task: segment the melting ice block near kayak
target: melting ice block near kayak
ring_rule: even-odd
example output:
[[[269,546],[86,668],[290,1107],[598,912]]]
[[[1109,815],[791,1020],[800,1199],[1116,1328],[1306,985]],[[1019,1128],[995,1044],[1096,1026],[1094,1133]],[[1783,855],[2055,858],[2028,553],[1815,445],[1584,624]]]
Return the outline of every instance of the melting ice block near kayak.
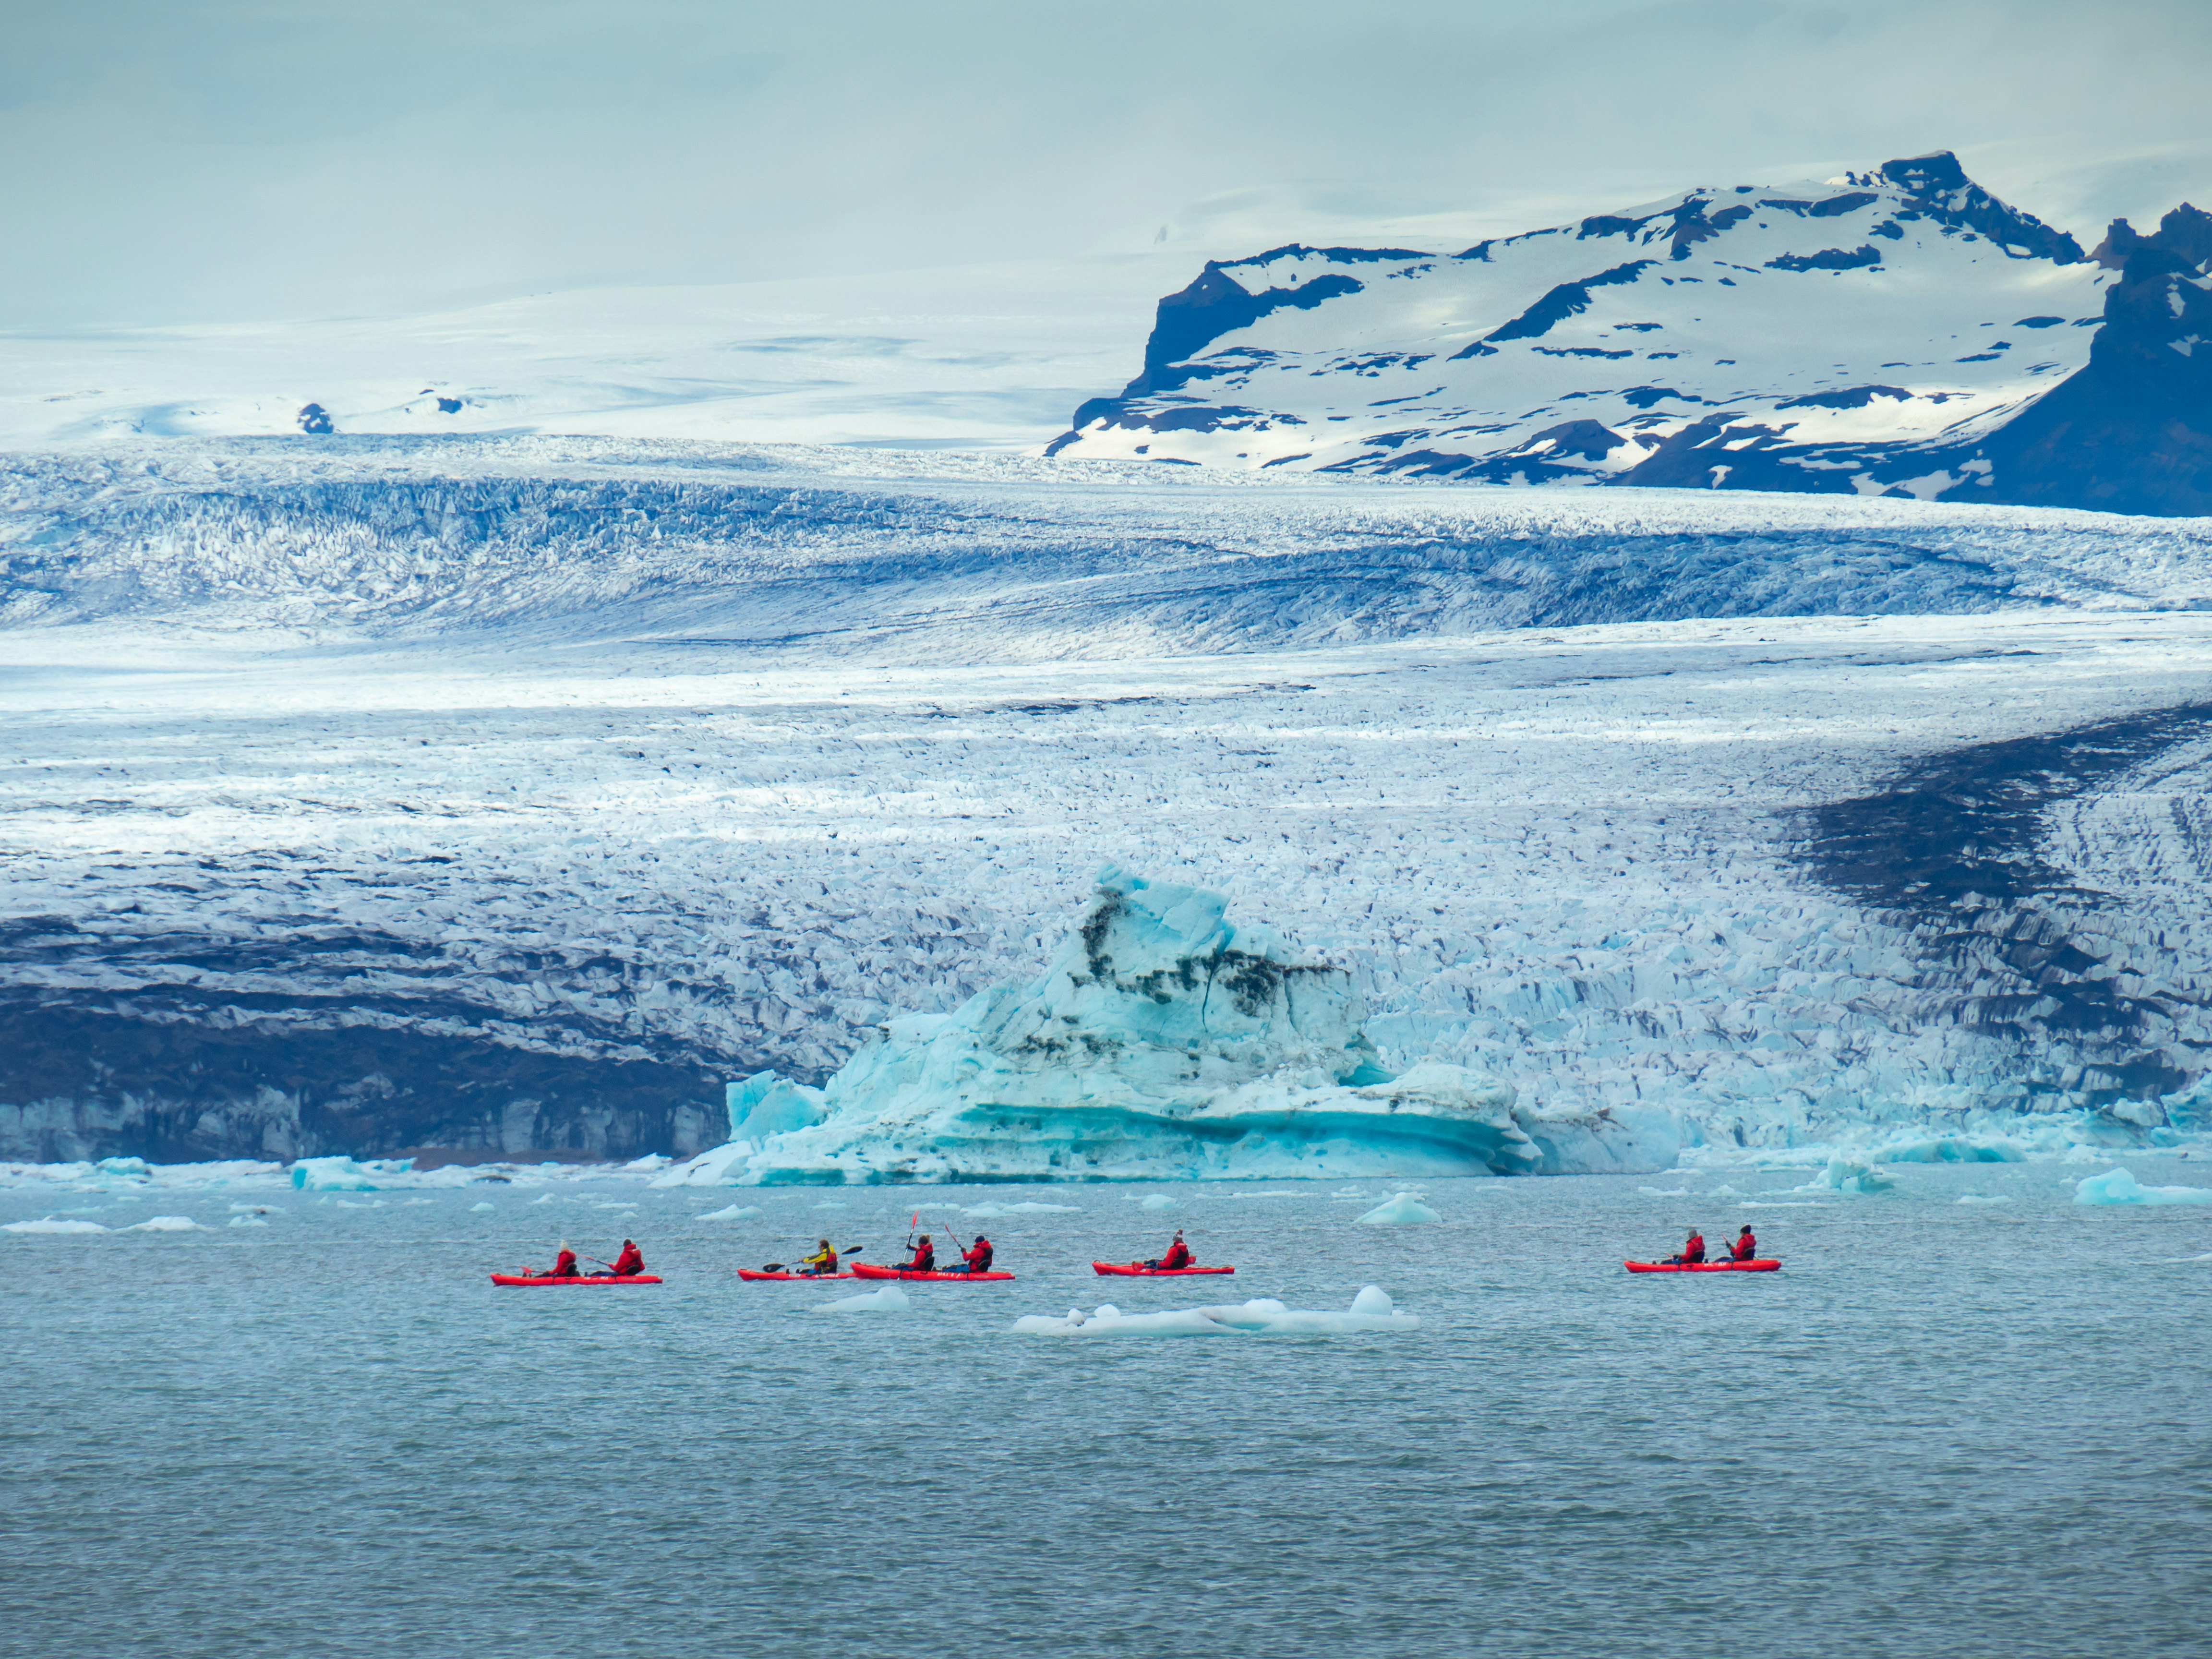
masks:
[[[1382,1204],[1360,1215],[1357,1220],[1364,1224],[1396,1226],[1435,1224],[1441,1220],[1437,1213],[1419,1202],[1417,1194],[1402,1191]]]
[[[1635,1170],[1671,1166],[1677,1149],[1670,1115],[1537,1112],[1519,1104],[1510,1085],[1453,1066],[1427,1061],[1394,1075],[1363,1030],[1366,1012],[1349,972],[1290,946],[1267,930],[1232,925],[1221,894],[1149,882],[1109,865],[1061,951],[1036,981],[992,988],[951,1014],[895,1018],[817,1092],[758,1075],[732,1090],[732,1141],[660,1176],[656,1184],[1434,1176]]]
[[[1073,1309],[1065,1316],[1030,1316],[1017,1320],[1011,1329],[1020,1334],[1097,1336],[1164,1336],[1261,1334],[1337,1334],[1375,1331],[1407,1331],[1419,1328],[1418,1316],[1396,1311],[1391,1298],[1376,1285],[1361,1289],[1346,1311],[1293,1310],[1274,1298],[1255,1299],[1243,1304],[1127,1315],[1111,1304],[1102,1304],[1088,1315]]]
[[[906,1311],[911,1307],[910,1298],[900,1285],[894,1283],[871,1292],[845,1297],[817,1305],[813,1311],[861,1312],[866,1311]]]

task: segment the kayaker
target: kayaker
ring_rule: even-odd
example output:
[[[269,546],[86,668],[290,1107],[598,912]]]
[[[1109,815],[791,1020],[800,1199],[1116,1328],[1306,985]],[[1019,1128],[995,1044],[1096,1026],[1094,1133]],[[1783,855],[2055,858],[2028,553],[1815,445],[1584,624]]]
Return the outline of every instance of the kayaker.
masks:
[[[963,1268],[956,1269],[973,1275],[989,1271],[994,1257],[994,1248],[985,1236],[978,1235],[975,1240],[973,1247],[962,1252]]]
[[[645,1272],[645,1264],[641,1252],[633,1241],[625,1238],[623,1248],[612,1267],[612,1273],[617,1276],[642,1275]]]
[[[1674,1257],[1668,1258],[1662,1265],[1698,1265],[1705,1261],[1705,1243],[1701,1235],[1694,1227],[1690,1231],[1681,1252]]]
[[[935,1271],[934,1249],[930,1236],[923,1234],[913,1249],[911,1260],[901,1265],[900,1271],[927,1273]]]
[[[1757,1241],[1751,1226],[1747,1224],[1741,1227],[1737,1239],[1730,1248],[1730,1260],[1738,1262],[1748,1262],[1756,1259]]]
[[[579,1276],[577,1255],[564,1240],[560,1247],[554,1267],[544,1277],[565,1278]]]
[[[817,1252],[803,1260],[800,1265],[802,1273],[807,1276],[831,1276],[838,1273],[840,1256],[826,1237],[819,1240]]]
[[[1177,1229],[1169,1249],[1162,1257],[1144,1264],[1148,1267],[1162,1270],[1179,1270],[1190,1265],[1195,1258],[1184,1241],[1182,1231]]]

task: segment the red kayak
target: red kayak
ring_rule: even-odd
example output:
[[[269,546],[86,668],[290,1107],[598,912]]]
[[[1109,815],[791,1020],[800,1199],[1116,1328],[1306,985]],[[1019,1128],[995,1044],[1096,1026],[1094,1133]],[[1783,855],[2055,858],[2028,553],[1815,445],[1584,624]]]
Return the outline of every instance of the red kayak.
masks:
[[[1623,1266],[1632,1273],[1729,1273],[1778,1271],[1781,1264],[1778,1259],[1759,1259],[1746,1262],[1723,1261],[1686,1265],[1650,1262],[1626,1261]]]
[[[1190,1267],[1171,1269],[1148,1267],[1141,1263],[1114,1264],[1093,1261],[1094,1273],[1102,1276],[1147,1276],[1172,1277],[1235,1273],[1234,1267]]]
[[[849,1271],[830,1273],[807,1274],[799,1273],[738,1270],[738,1278],[746,1281],[793,1281],[818,1282],[834,1279],[849,1279],[857,1276],[855,1273]]]
[[[599,1275],[561,1277],[495,1273],[489,1276],[494,1285],[513,1287],[628,1285],[656,1285],[663,1282],[659,1277],[653,1275]]]
[[[854,1277],[873,1279],[920,1280],[934,1282],[966,1283],[1012,1280],[1016,1276],[1008,1272],[953,1273],[938,1271],[917,1272],[856,1262],[851,1265]]]

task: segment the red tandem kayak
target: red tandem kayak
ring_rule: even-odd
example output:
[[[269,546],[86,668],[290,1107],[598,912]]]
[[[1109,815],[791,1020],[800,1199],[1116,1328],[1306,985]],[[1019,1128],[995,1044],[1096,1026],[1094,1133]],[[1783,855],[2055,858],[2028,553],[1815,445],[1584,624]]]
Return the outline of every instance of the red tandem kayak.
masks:
[[[560,1277],[495,1273],[489,1276],[494,1285],[514,1287],[624,1285],[657,1285],[663,1282],[659,1277],[653,1275],[600,1275]]]
[[[1102,1276],[1149,1276],[1172,1277],[1235,1273],[1234,1267],[1191,1267],[1172,1269],[1152,1267],[1140,1263],[1114,1264],[1093,1261],[1094,1273]]]
[[[850,1271],[823,1274],[818,1273],[812,1274],[786,1272],[738,1270],[738,1278],[746,1281],[807,1281],[818,1282],[834,1279],[849,1279],[858,1275]]]
[[[1781,1264],[1778,1259],[1760,1259],[1747,1262],[1711,1262],[1687,1265],[1632,1261],[1623,1262],[1626,1270],[1633,1273],[1728,1273],[1778,1271]]]
[[[915,1272],[856,1262],[852,1265],[854,1276],[871,1279],[890,1279],[958,1283],[1012,1280],[1016,1276],[1007,1272],[988,1272],[980,1273]]]

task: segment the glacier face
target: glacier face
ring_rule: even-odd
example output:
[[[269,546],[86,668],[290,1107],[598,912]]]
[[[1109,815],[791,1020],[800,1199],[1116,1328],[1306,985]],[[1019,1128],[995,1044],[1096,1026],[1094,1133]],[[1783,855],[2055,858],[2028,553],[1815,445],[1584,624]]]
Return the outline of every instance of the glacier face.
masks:
[[[953,1012],[991,985],[1032,979],[1102,858],[1229,896],[1234,915],[1349,972],[1385,1070],[1438,1062],[1509,1085],[1531,1112],[1677,1114],[1693,1150],[1967,1136],[2033,1152],[2068,1123],[2128,1145],[2202,1121],[2203,679],[2212,622],[2203,525],[1847,497],[1449,489],[1400,481],[528,440],[443,446],[299,441],[17,457],[5,472],[0,832],[0,1157],[394,1156],[420,1147],[689,1155],[724,1138],[726,1082],[774,1071],[745,1112],[781,1130],[885,1021]]]
[[[1267,930],[1229,924],[1224,896],[1183,885],[1160,886],[1109,865],[1079,923],[1041,979],[986,989],[951,1014],[895,1018],[819,1091],[818,1121],[732,1143],[660,1178],[665,1184],[1244,1178],[1553,1173],[1664,1168],[1678,1152],[1673,1125],[1662,1113],[1536,1113],[1516,1109],[1514,1090],[1455,1066],[1428,1061],[1394,1078],[1363,1031],[1365,1008],[1348,972],[1290,949]],[[776,1086],[753,1079],[731,1111],[733,1136],[744,1137]]]
[[[2147,237],[2119,221],[2092,257],[2067,235],[1990,196],[1943,151],[1832,180],[1695,189],[1654,204],[1449,252],[1292,246],[1207,267],[1187,289],[1162,301],[1140,373],[1116,396],[1086,401],[1048,453],[1262,469],[1339,470],[1503,483],[1581,483],[2035,501],[2169,514],[2212,512],[2212,378],[2193,344],[2212,332],[2212,217],[2184,205]]]

